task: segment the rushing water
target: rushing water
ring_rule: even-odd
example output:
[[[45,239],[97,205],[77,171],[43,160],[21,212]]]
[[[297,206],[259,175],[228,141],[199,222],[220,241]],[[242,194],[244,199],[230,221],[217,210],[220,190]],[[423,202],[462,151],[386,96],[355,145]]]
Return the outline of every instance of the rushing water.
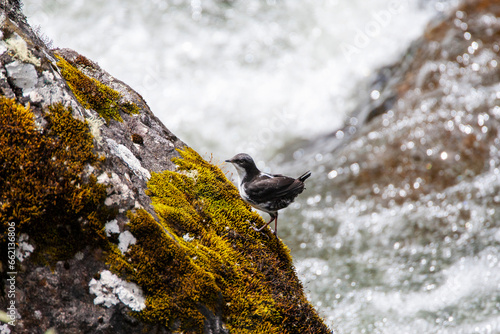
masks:
[[[368,99],[377,100],[383,92],[366,90],[366,82],[378,67],[392,63],[423,30],[429,19],[454,2],[405,0],[339,1],[165,1],[119,1],[25,0],[25,11],[31,24],[39,26],[55,47],[70,47],[96,61],[106,70],[138,91],[169,129],[201,153],[212,153],[220,161],[242,151],[252,154],[262,169],[294,175],[311,168],[313,175],[300,199],[280,216],[280,236],[291,249],[297,269],[312,302],[333,330],[343,333],[500,333],[500,226],[500,175],[499,140],[488,147],[490,169],[452,185],[434,185],[413,170],[415,178],[377,184],[355,181],[365,168],[378,161],[390,145],[397,141],[400,154],[395,161],[422,144],[422,135],[439,134],[442,129],[476,132],[486,138],[489,130],[500,126],[500,109],[492,109],[500,88],[494,85],[477,91],[469,81],[449,87],[450,98],[442,103],[456,103],[463,111],[484,103],[485,112],[470,117],[458,111],[451,123],[447,115],[432,116],[432,120],[422,111],[440,103],[431,97],[414,102],[409,114],[395,112],[379,117],[384,127],[361,126],[359,118],[351,118],[346,124],[358,127],[364,133],[339,151],[337,144],[350,133],[348,129],[329,137],[321,137],[341,127],[354,109]],[[457,152],[436,138],[422,154],[444,163],[457,159],[450,169],[464,161]],[[442,86],[457,81],[452,63],[443,76]],[[494,57],[485,53],[476,63],[489,67]],[[478,70],[471,66],[469,78]],[[292,160],[296,163],[277,163]]]
[[[301,1],[183,1],[153,0],[149,1],[55,0],[33,1],[27,0],[24,7],[30,23],[41,28],[41,32],[53,42],[54,47],[70,47],[96,61],[106,70],[131,86],[143,96],[155,114],[178,136],[201,153],[212,153],[221,160],[241,151],[248,152],[259,160],[267,160],[289,140],[311,138],[317,134],[331,131],[339,126],[355,104],[356,87],[377,67],[397,58],[411,40],[419,35],[430,16],[430,11],[419,7],[420,1],[359,0]]]

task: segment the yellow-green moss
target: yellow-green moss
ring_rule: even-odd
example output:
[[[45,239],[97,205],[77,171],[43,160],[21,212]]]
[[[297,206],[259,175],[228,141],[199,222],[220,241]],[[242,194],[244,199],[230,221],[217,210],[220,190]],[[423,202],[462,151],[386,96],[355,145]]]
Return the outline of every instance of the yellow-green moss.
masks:
[[[119,92],[84,74],[74,66],[60,56],[55,55],[58,60],[57,64],[60,69],[63,76],[71,89],[82,106],[95,110],[100,115],[108,122],[112,119],[122,122],[122,118],[119,111],[129,114],[137,114],[139,110],[138,106],[131,102],[120,102],[122,96]]]
[[[143,288],[146,299],[146,308],[138,315],[149,322],[166,324],[171,330],[202,334],[207,312],[220,316],[230,333],[329,333],[327,329],[305,298],[301,285],[295,274],[289,251],[269,230],[259,233],[249,227],[254,224],[261,226],[265,221],[241,200],[237,190],[228,180],[219,168],[205,161],[190,148],[180,152],[183,158],[173,161],[179,166],[179,172],[153,173],[148,185],[151,198],[159,221],[142,209],[130,215],[130,229],[138,241],[130,249],[125,260],[117,251],[110,255],[110,264],[114,270],[118,271],[135,281]]]
[[[95,176],[85,177],[85,166],[99,164],[99,159],[93,152],[93,141],[87,124],[73,118],[69,109],[57,104],[42,113],[46,124],[42,129],[36,127],[31,109],[4,97],[0,97],[0,222],[2,229],[0,244],[5,244],[8,223],[15,222],[17,234],[27,233],[37,248],[32,256],[49,262],[69,258],[89,244],[98,244],[107,251],[109,266],[115,271],[138,283],[142,287],[146,300],[146,309],[136,314],[147,322],[164,324],[175,332],[203,333],[209,318],[220,317],[230,333],[329,333],[327,329],[305,298],[302,287],[295,274],[288,249],[268,230],[261,233],[249,228],[253,224],[261,226],[265,221],[241,200],[237,191],[219,168],[205,161],[191,149],[181,151],[182,158],[175,160],[180,172],[153,173],[148,185],[148,192],[158,217],[158,221],[143,209],[129,214],[131,231],[137,240],[125,256],[104,235],[102,222],[111,219],[111,214],[103,204],[106,194],[105,186],[97,184]]]
[[[48,260],[58,260],[71,257],[94,237],[103,240],[102,223],[106,215],[103,205],[106,194],[105,186],[97,184],[95,176],[84,177],[85,166],[99,163],[99,159],[93,152],[93,141],[87,124],[72,117],[70,109],[66,109],[60,104],[51,107],[45,111],[44,117],[47,124],[44,128],[36,128],[33,115],[29,108],[16,103],[15,100],[0,96],[0,225],[2,229],[0,236],[0,244],[6,242],[7,224],[14,222],[17,234],[26,233],[37,247],[38,255],[48,256]]]

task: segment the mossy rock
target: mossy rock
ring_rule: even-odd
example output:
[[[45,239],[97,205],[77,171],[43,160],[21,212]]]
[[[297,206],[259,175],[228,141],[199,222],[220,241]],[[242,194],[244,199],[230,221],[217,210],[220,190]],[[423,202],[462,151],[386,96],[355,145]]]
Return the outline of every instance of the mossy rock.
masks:
[[[218,167],[205,161],[191,148],[180,152],[182,158],[174,159],[179,168],[177,172],[167,171],[153,174],[148,184],[149,191],[159,222],[143,209],[130,214],[130,228],[137,240],[124,258],[117,252],[110,256],[110,266],[141,286],[147,299],[145,308],[138,316],[151,323],[163,323],[173,331],[203,333],[207,317],[218,315],[222,317],[227,332],[235,333],[330,333],[304,296],[302,286],[296,275],[288,248],[269,231],[257,232],[250,227],[264,224],[263,219],[241,200],[237,190]]]
[[[102,223],[107,217],[103,203],[106,197],[106,189],[104,185],[98,184],[95,177],[85,173],[87,166],[98,165],[101,159],[93,153],[93,140],[87,124],[72,117],[71,111],[58,104],[48,108],[44,117],[47,124],[43,129],[35,126],[34,115],[28,108],[0,95],[0,224],[4,232],[0,234],[0,243],[5,243],[7,239],[7,226],[15,225],[17,235],[27,233],[37,246],[37,254],[47,257],[54,261],[72,257],[80,249],[96,240],[104,240]]]
[[[16,99],[0,96],[0,248],[8,249],[10,227],[15,226],[15,249],[25,243],[33,252],[11,266],[6,251],[0,255],[0,288],[4,289],[6,270],[17,271],[16,287],[23,297],[17,303],[19,316],[15,331],[30,333],[55,328],[58,333],[92,332],[231,333],[326,333],[330,332],[307,301],[293,267],[289,249],[268,230],[256,232],[250,226],[261,226],[266,222],[242,201],[237,190],[218,167],[204,160],[190,148],[180,152],[182,158],[176,159],[177,172],[165,171],[174,167],[170,158],[178,155],[174,149],[185,145],[157,120],[139,95],[101,70],[89,60],[71,51],[55,52],[57,67],[53,66],[53,58],[40,58],[40,65],[35,67],[37,83],[29,96],[8,77],[2,93]],[[141,312],[131,311],[126,303],[107,307],[96,302],[88,284],[106,269],[140,285],[147,305]],[[108,237],[103,226],[113,220],[122,232],[128,228],[137,240],[124,255],[120,252],[118,232]],[[141,167],[152,174],[146,193],[146,178],[135,174],[125,159],[134,155]],[[51,54],[40,43],[38,51],[28,39],[26,44],[34,56]],[[108,124],[103,128],[94,120],[95,112],[83,112],[83,108],[95,110]],[[124,150],[128,156],[119,156],[110,147],[110,142]],[[4,63],[10,63],[16,54],[4,53]],[[139,112],[138,104],[141,108],[139,117],[127,117]],[[47,106],[50,100],[62,103]],[[92,116],[86,121],[81,121],[81,116]],[[7,301],[4,293],[0,300]]]
[[[72,64],[60,56],[56,54],[57,64],[64,78],[79,102],[83,107],[93,109],[108,122],[112,119],[118,121],[122,122],[123,120],[120,114],[122,112],[130,115],[139,113],[139,107],[134,103],[123,100],[123,96],[117,91],[107,86],[95,79],[87,76],[78,69],[76,64]],[[89,61],[85,62],[80,59],[87,59],[81,56],[78,59],[80,64],[86,65]]]

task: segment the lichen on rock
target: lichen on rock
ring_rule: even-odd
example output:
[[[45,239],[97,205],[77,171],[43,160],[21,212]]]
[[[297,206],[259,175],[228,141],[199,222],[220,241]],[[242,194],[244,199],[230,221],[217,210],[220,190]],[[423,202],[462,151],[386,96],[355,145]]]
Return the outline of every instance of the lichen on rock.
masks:
[[[7,71],[8,75],[13,78],[14,84],[23,90],[23,95],[27,96],[34,90],[37,83],[38,79],[37,73],[34,65],[26,63],[21,62],[16,60],[10,63],[5,66]]]
[[[20,36],[14,32],[9,38],[5,40],[5,44],[8,50],[12,52],[15,56],[17,58],[22,62],[29,63],[36,66],[41,66],[41,60],[34,56],[28,48],[26,41]]]
[[[100,278],[98,279],[93,278],[89,283],[89,287],[90,293],[95,295],[94,304],[102,304],[107,307],[110,307],[117,304],[121,301],[128,306],[134,311],[140,311],[145,307],[144,298],[140,289],[136,284],[124,281],[108,270],[105,270],[100,273]]]

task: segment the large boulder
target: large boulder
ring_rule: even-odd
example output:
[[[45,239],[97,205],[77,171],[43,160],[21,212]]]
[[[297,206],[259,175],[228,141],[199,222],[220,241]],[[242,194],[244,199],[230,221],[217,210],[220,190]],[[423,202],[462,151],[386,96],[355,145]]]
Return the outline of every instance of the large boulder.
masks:
[[[217,166],[206,161],[169,131],[153,114],[141,96],[128,86],[103,70],[94,62],[71,50],[50,50],[28,25],[17,1],[11,0],[0,4],[0,244],[2,249],[0,267],[2,291],[0,298],[8,324],[0,325],[1,333],[43,333],[52,327],[58,333],[230,333],[329,333],[328,329],[305,298],[302,286],[297,277],[287,247],[270,232],[256,233],[250,226],[265,222],[240,199],[236,189]]]

